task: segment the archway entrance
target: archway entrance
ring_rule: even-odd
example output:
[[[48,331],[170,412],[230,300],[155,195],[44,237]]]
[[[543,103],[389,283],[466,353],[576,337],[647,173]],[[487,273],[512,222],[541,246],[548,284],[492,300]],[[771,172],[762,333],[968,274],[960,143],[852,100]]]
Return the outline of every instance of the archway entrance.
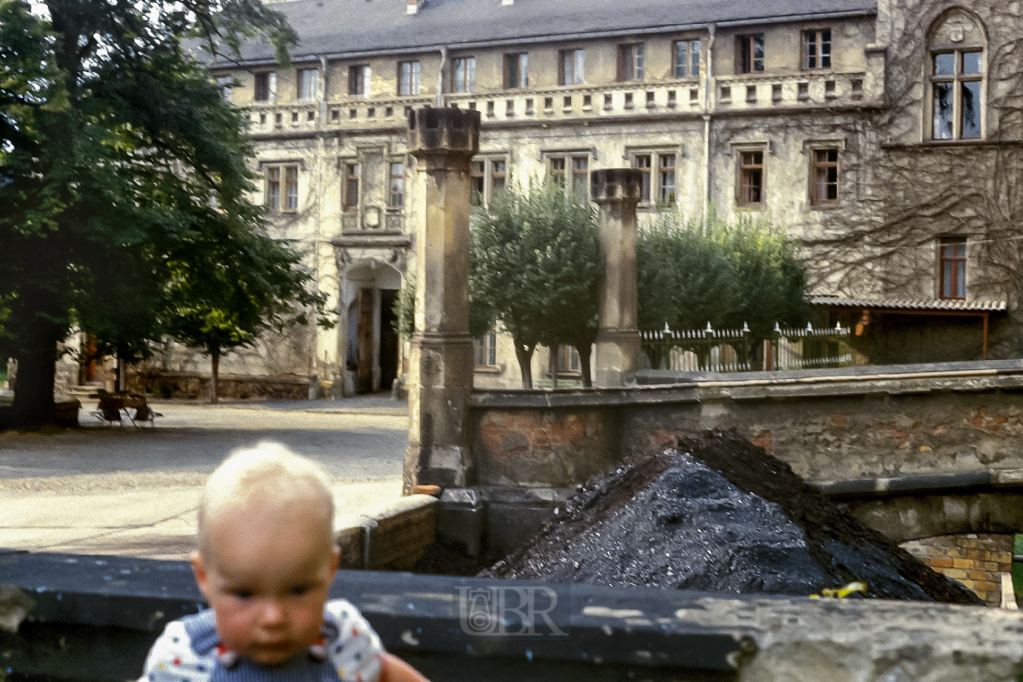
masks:
[[[393,309],[401,284],[401,275],[390,265],[371,260],[353,264],[344,271],[342,282],[343,300],[348,302],[347,315],[343,316],[346,328],[343,337],[345,345],[346,387],[359,395],[389,389],[398,375],[400,346],[398,336],[394,330],[395,315]]]

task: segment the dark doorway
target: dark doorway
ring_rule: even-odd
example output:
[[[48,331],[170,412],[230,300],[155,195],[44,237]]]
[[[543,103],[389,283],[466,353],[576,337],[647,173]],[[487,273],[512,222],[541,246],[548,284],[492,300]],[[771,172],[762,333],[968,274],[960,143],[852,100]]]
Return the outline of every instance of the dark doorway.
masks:
[[[374,289],[360,289],[357,298],[358,316],[357,332],[358,340],[356,382],[356,393],[368,393],[373,391],[373,333]]]
[[[381,290],[380,341],[380,355],[381,389],[389,391],[398,372],[398,357],[399,339],[398,335],[394,330],[396,319],[394,305],[398,294],[398,290]]]

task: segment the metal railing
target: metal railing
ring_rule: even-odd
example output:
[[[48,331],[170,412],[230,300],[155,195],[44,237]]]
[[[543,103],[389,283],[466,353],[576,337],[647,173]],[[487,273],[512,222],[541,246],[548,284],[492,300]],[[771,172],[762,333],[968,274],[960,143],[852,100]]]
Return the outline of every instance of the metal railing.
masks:
[[[851,365],[852,357],[848,349],[850,330],[837,324],[835,328],[814,328],[809,323],[805,329],[782,328],[777,323],[769,338],[763,339],[754,335],[745,323],[742,329],[714,329],[709,323],[704,330],[672,330],[666,325],[663,331],[641,331],[642,349],[650,363],[650,368],[686,372],[731,372],[812,369]]]

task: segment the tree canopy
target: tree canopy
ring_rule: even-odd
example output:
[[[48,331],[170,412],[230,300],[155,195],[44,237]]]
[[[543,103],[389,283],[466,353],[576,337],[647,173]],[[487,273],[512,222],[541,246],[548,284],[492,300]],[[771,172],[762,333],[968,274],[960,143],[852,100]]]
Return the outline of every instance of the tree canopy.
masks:
[[[296,39],[283,17],[255,0],[228,0],[213,4],[201,0],[146,0],[128,4],[91,0],[48,0],[33,7],[23,0],[0,0],[0,254],[0,357],[13,356],[20,362],[13,420],[23,425],[49,420],[53,409],[53,373],[58,344],[75,326],[97,338],[100,348],[133,359],[146,354],[149,341],[170,330],[208,349],[240,342],[267,325],[282,320],[283,305],[317,303],[304,293],[305,275],[297,268],[298,256],[266,234],[262,210],[247,200],[254,176],[244,162],[250,152],[241,115],[229,106],[203,66],[183,50],[182,40],[199,38],[213,53],[260,34],[284,52]],[[225,343],[200,336],[191,322],[206,308],[210,329],[232,327]],[[227,310],[238,317],[225,321]]]
[[[530,363],[537,344],[547,345],[553,351],[561,344],[575,345],[580,353],[585,384],[589,385],[589,358],[591,345],[596,336],[600,286],[603,270],[595,208],[587,199],[565,190],[560,184],[531,182],[522,192],[507,190],[496,194],[488,206],[475,213],[472,221],[470,255],[470,331],[476,337],[497,321],[512,335],[520,368],[523,387],[532,387]]]
[[[805,269],[797,254],[797,244],[769,222],[742,214],[731,224],[712,216],[705,221],[685,221],[674,211],[657,214],[650,228],[640,230],[637,239],[637,272],[638,324],[641,330],[658,331],[666,325],[675,330],[702,329],[709,323],[714,327],[738,329],[747,323],[756,337],[767,338],[776,323],[798,325],[805,322],[808,312]]]

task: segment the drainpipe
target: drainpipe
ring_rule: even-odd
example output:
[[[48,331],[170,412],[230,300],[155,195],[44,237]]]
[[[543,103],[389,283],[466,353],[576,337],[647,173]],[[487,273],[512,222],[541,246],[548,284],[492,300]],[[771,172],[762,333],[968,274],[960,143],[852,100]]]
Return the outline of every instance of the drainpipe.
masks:
[[[327,92],[327,57],[324,55],[320,55],[320,67],[321,74],[319,112],[320,124],[321,129],[325,124],[325,107]]]
[[[447,45],[440,48],[441,60],[438,75],[437,95],[436,100],[436,106],[440,108],[444,107],[444,75],[446,66],[448,51]]]
[[[716,35],[716,24],[709,24],[709,38],[707,50],[706,71],[704,82],[705,92],[703,121],[704,119],[704,153],[705,167],[704,190],[704,230],[707,226],[707,218],[709,214],[712,198],[711,131],[711,108],[713,100],[713,93],[716,86],[713,76],[713,58]]]

